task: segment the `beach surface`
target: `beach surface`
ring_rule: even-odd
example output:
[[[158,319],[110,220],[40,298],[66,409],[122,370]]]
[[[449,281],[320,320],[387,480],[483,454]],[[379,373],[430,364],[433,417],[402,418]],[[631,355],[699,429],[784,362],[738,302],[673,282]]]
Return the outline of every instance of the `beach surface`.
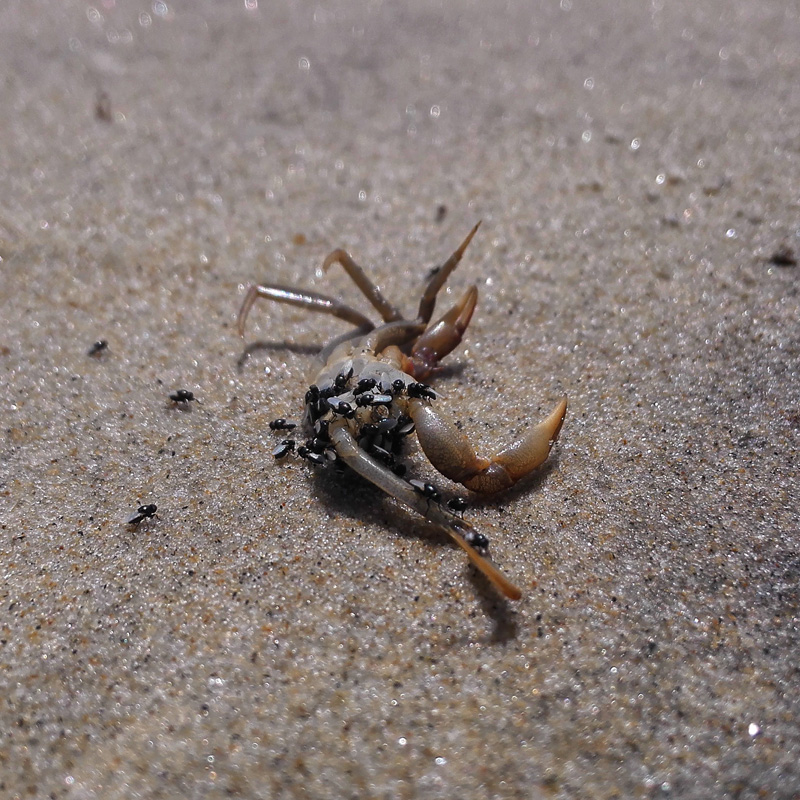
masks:
[[[800,796],[800,483],[797,476],[800,423],[800,12],[792,3],[730,2],[343,2],[9,2],[0,14],[0,798],[592,798],[792,798]],[[415,444],[409,454],[410,475],[470,501],[464,517],[490,539],[493,560],[524,593],[518,603],[502,600],[444,535],[357,477],[271,454],[283,437],[267,427],[277,416],[298,420],[319,348],[348,329],[342,320],[264,301],[253,308],[243,341],[234,324],[247,287],[255,281],[305,287],[375,315],[341,268],[320,269],[331,250],[345,247],[399,307],[413,316],[425,280],[480,220],[482,225],[439,299],[439,314],[474,284],[480,295],[472,324],[435,383],[442,407],[486,455],[501,449],[569,396],[567,420],[547,465],[502,496],[478,499],[435,473]],[[145,504],[157,504],[157,515],[130,526],[125,521]],[[178,388],[193,392],[192,403],[169,401]]]

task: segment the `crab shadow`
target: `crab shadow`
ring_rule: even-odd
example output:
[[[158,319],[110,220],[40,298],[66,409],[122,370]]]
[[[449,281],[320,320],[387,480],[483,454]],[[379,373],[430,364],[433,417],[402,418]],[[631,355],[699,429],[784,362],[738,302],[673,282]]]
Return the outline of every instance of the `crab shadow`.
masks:
[[[386,527],[388,514],[392,516],[391,527],[403,538],[423,541],[432,548],[446,547],[450,549],[458,550],[447,535],[399,505],[387,503],[388,498],[382,491],[349,469],[339,475],[327,470],[315,472],[312,477],[318,496],[327,511],[381,527]],[[467,563],[467,569],[484,613],[492,620],[493,626],[489,641],[495,643],[507,642],[519,635],[515,609],[475,567]]]
[[[318,356],[324,345],[290,343],[283,341],[256,340],[246,345],[236,363],[237,372],[242,373],[245,366],[253,355],[260,352],[288,351],[298,355],[313,357]],[[465,368],[465,363],[457,361],[452,363],[437,367],[435,377],[445,379],[452,379],[461,375]]]
[[[288,351],[298,355],[309,356],[317,356],[321,349],[321,345],[305,344],[295,344],[282,341],[275,341],[257,340],[246,345],[243,350],[236,363],[236,368],[238,373],[242,373],[245,366],[253,354],[260,352]]]

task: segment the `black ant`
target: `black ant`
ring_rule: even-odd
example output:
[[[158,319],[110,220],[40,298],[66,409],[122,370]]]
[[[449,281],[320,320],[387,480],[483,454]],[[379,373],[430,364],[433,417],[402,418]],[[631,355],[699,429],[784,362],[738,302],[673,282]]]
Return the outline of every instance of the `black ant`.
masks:
[[[289,431],[294,429],[297,427],[297,423],[291,422],[283,418],[279,418],[274,420],[269,423],[269,428],[274,431],[282,430]]]
[[[355,412],[351,405],[348,402],[340,400],[336,397],[332,397],[327,400],[328,405],[334,413],[341,415],[347,419],[351,419],[355,416]]]
[[[157,508],[156,504],[147,504],[145,505],[140,505],[135,513],[131,517],[126,520],[126,524],[136,526],[144,520],[156,516]]]
[[[447,506],[454,512],[463,514],[463,513],[467,507],[467,502],[463,498],[459,497],[454,497],[447,501]]]
[[[343,392],[346,388],[348,383],[353,375],[353,368],[351,367],[347,374],[343,373],[336,376],[334,382],[334,386],[337,392]]]
[[[441,495],[437,489],[432,484],[414,479],[409,481],[409,482],[417,492],[427,499],[438,503],[441,499]]]
[[[277,460],[284,457],[294,450],[295,446],[294,440],[284,440],[280,445],[273,450],[272,454]]]
[[[326,459],[323,455],[313,452],[308,446],[300,446],[296,451],[298,456],[307,460],[316,465],[322,465],[326,463]]]
[[[485,554],[489,546],[489,539],[485,534],[478,532],[469,532],[465,537],[467,543],[480,552]]]
[[[356,387],[353,391],[354,395],[362,394],[368,391],[373,388],[377,385],[377,381],[373,378],[360,379]]]
[[[421,383],[409,383],[406,388],[408,396],[412,398],[419,398],[436,399],[437,397],[435,391],[425,384]]]
[[[193,392],[185,389],[179,389],[169,395],[169,399],[174,403],[180,403],[185,405],[196,400]]]

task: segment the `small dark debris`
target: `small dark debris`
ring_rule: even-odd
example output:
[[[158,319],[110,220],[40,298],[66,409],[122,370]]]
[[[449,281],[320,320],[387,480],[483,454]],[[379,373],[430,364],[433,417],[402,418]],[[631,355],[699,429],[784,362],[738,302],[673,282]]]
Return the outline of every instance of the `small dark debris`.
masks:
[[[96,96],[95,103],[95,118],[103,122],[109,123],[113,122],[113,117],[111,99],[108,93],[102,90],[99,90]]]
[[[770,264],[781,267],[793,267],[797,265],[797,258],[793,249],[786,245],[784,245],[776,250],[770,257],[768,261]]]
[[[96,356],[102,353],[108,349],[108,341],[104,339],[94,342],[87,352],[87,355],[92,356]]]
[[[448,210],[446,204],[441,204],[437,207],[435,221],[439,223],[443,222],[447,214]]]
[[[429,281],[433,279],[441,270],[441,265],[431,268],[428,272],[426,278]]]

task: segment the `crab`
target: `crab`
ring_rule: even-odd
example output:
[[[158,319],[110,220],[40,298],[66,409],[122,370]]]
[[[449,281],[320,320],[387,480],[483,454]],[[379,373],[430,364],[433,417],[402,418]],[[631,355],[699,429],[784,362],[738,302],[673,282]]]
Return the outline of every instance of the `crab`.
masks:
[[[397,461],[404,439],[415,430],[419,445],[432,466],[445,477],[479,494],[494,494],[509,488],[543,464],[558,436],[566,414],[567,398],[563,396],[549,415],[520,439],[488,458],[479,455],[462,431],[443,412],[439,396],[425,381],[438,370],[440,361],[458,346],[473,315],[479,293],[472,284],[457,303],[437,321],[431,324],[437,296],[480,226],[480,221],[443,265],[431,272],[414,319],[406,319],[343,248],[335,250],[322,263],[325,272],[334,264],[340,265],[384,320],[377,326],[365,315],[334,298],[308,290],[270,284],[251,285],[238,314],[237,330],[243,338],[247,318],[256,299],[267,299],[330,315],[356,327],[325,345],[319,355],[321,363],[305,396],[304,423],[311,438],[295,452],[315,463],[345,465],[448,534],[492,585],[505,597],[517,601],[522,593],[490,560],[487,537],[463,519],[464,501],[458,497],[444,503],[438,490],[427,482],[404,479],[405,465]],[[287,440],[273,452],[276,458],[286,457],[295,445]],[[277,430],[284,429],[285,420],[276,420]]]

